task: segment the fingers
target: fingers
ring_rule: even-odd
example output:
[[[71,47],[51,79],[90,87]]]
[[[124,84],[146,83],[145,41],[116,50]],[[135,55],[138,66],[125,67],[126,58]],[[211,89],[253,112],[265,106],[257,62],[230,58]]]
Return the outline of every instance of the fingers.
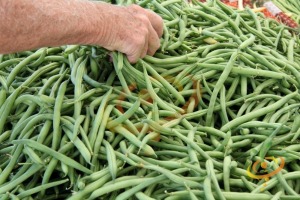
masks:
[[[150,26],[149,28],[148,45],[148,49],[147,54],[151,56],[153,56],[156,51],[157,51],[160,46],[160,41],[158,35],[157,35],[155,30],[154,27]]]
[[[147,54],[151,56],[153,56],[160,46],[160,42],[159,38],[151,24],[149,22],[148,29],[145,29],[145,31],[146,32],[140,33],[145,35],[143,39],[143,41],[137,42],[138,44],[134,45],[133,51],[131,53],[127,54],[128,59],[130,63],[135,63],[140,58],[144,58],[146,55]]]
[[[163,21],[161,17],[157,14],[151,10],[145,9],[137,5],[132,5],[133,8],[143,13],[147,16],[148,20],[150,21],[152,26],[156,32],[159,38],[162,36],[163,32]]]
[[[160,38],[163,33],[163,21],[161,17],[150,10],[147,10],[137,5],[132,5],[123,7],[117,6],[112,6],[111,8],[112,10],[108,16],[111,18],[111,22],[113,22],[117,28],[115,29],[110,28],[112,25],[112,23],[108,24],[108,29],[112,31],[110,33],[109,31],[103,32],[107,35],[99,38],[106,38],[98,42],[105,48],[109,50],[116,50],[121,52],[127,55],[129,62],[133,63],[137,62],[139,58],[144,58],[147,54],[153,56],[160,46]]]
[[[137,62],[139,58],[144,58],[148,52],[149,45],[148,38],[149,34],[146,34],[145,36],[145,40],[144,38],[143,41],[138,44],[140,45],[135,45],[135,46],[132,53],[130,53],[126,54],[128,59],[130,63],[135,63]]]
[[[163,32],[163,21],[161,17],[152,11],[150,10],[145,10],[150,21],[159,38],[162,36]]]
[[[148,39],[146,39],[144,47],[142,50],[142,52],[140,56],[140,58],[143,58],[147,55],[148,51],[149,45],[148,41],[147,43]]]
[[[130,8],[132,9],[131,12],[141,23],[141,27],[139,27],[140,31],[138,36],[141,36],[143,41],[137,39],[137,44],[133,45],[135,49],[130,53],[127,54],[129,61],[133,63],[137,61],[139,59],[137,58],[142,58],[146,56],[146,54],[153,56],[160,46],[160,42],[159,38],[162,36],[163,28],[163,23],[162,18],[153,12],[149,10],[144,9],[139,6],[135,5],[131,5]]]

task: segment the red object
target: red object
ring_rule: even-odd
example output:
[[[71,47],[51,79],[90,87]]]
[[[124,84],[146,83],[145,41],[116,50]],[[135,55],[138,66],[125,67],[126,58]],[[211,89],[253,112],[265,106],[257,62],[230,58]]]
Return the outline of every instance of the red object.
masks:
[[[227,5],[237,8],[238,6],[238,2],[236,1],[234,2],[230,2],[226,3]]]
[[[299,26],[293,19],[284,13],[279,10],[277,10],[281,13],[275,14],[277,13],[272,14],[268,9],[266,9],[262,11],[266,17],[275,19],[288,26],[292,28],[298,28]],[[220,1],[222,2],[229,6],[237,8],[238,6],[238,1],[222,0]],[[243,5],[244,7],[248,6],[251,8],[253,7],[252,0],[243,0]],[[206,2],[206,0],[200,0],[198,1],[205,2]],[[271,3],[273,7],[274,6],[273,3],[269,2],[267,3]],[[273,15],[277,14],[276,15],[276,16]]]
[[[284,24],[292,28],[296,28],[300,26],[290,17],[284,13],[282,12],[280,12],[280,13],[275,16],[278,18],[279,22],[280,21]]]
[[[253,7],[252,0],[243,0],[243,5],[244,7],[249,6],[251,9]]]

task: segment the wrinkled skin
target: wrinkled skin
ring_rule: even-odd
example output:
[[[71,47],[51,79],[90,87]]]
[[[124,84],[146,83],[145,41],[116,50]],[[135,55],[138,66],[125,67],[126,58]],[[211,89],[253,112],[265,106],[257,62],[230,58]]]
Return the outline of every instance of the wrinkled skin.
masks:
[[[163,22],[160,16],[149,10],[144,9],[136,5],[126,6],[118,6],[105,3],[81,0],[0,0],[0,54],[12,53],[19,51],[35,49],[46,46],[56,46],[72,44],[98,45],[110,50],[117,50],[127,55],[128,59],[132,63],[136,62],[139,58],[143,58],[146,54],[153,55],[160,45],[159,39],[162,35],[163,27]]]

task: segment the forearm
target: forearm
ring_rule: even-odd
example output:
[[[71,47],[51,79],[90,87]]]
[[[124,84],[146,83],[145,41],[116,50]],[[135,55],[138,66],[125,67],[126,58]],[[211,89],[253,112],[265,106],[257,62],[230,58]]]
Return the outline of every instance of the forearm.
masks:
[[[59,46],[69,44],[99,45],[109,50],[116,50],[126,54],[130,62],[136,62],[140,57],[144,57],[146,54],[153,55],[160,45],[159,37],[162,37],[163,26],[161,17],[151,11],[142,8],[136,5],[126,6],[117,6],[106,3],[84,0],[0,0],[0,54],[4,54],[50,46]]]
[[[101,9],[105,9],[108,4],[97,4],[84,0],[40,0],[36,1],[30,0],[0,0],[0,54],[39,48],[45,46],[58,46],[68,44],[94,44],[96,39],[100,46],[102,41],[110,40],[107,38],[100,38],[106,36],[107,27],[104,25],[108,22],[105,15],[101,15]]]

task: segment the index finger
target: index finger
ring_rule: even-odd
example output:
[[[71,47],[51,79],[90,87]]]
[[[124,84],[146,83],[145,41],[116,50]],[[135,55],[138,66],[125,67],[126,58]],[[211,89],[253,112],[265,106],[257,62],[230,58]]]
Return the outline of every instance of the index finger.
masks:
[[[159,38],[162,36],[163,32],[163,19],[157,14],[151,10],[145,9],[146,11],[147,16],[152,25],[152,26],[156,32]]]

